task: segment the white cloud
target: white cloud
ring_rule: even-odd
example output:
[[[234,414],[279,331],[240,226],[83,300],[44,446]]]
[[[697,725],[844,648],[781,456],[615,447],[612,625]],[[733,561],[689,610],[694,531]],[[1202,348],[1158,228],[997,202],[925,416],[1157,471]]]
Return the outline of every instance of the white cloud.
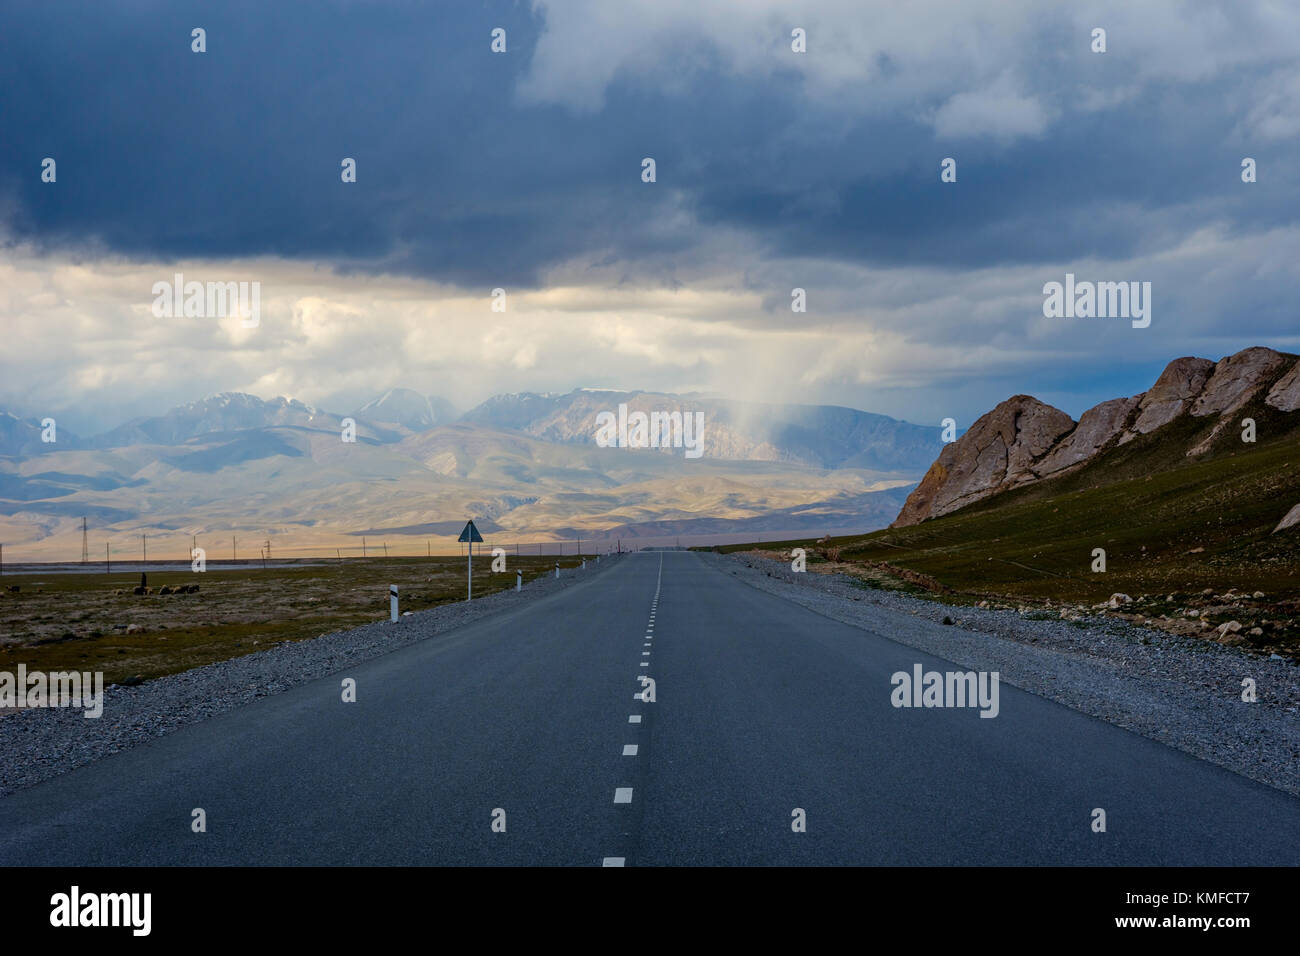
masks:
[[[1210,226],[1145,256],[966,269],[879,267],[811,260],[762,258],[753,248],[718,243],[675,273],[680,291],[575,264],[556,270],[539,291],[510,292],[508,313],[491,313],[488,294],[407,278],[331,274],[311,266],[275,260],[130,265],[114,260],[74,264],[14,248],[0,255],[0,319],[11,344],[0,355],[0,409],[70,411],[103,427],[219,391],[243,390],[268,398],[282,394],[343,413],[399,384],[467,406],[499,392],[568,390],[579,385],[709,391],[757,401],[835,402],[928,421],[931,406],[961,387],[986,389],[992,402],[1004,397],[999,379],[1016,378],[1024,390],[1055,366],[1102,376],[1119,361],[1163,361],[1180,354],[1219,355],[1253,343],[1285,347],[1295,339],[1293,290],[1300,286],[1300,226],[1248,236]],[[156,319],[147,308],[151,284],[175,271],[202,277],[258,278],[262,283],[262,322],[237,341],[211,319]],[[1061,279],[1067,270],[1084,279],[1152,281],[1155,313],[1150,330],[1133,330],[1125,323],[1044,320],[1041,313],[1043,282]],[[789,275],[809,290],[809,313],[789,312]]]
[[[1006,0],[992,8],[950,0],[919,0],[908,4],[831,0],[806,5],[775,0],[621,0],[616,5],[599,0],[533,0],[546,25],[518,94],[525,102],[558,103],[582,112],[601,109],[608,86],[619,79],[662,91],[698,70],[714,66],[743,77],[787,75],[801,84],[811,99],[839,110],[870,112],[923,98],[949,94],[957,78],[979,82],[996,77],[1019,48],[1029,46],[1036,4],[1022,0]],[[807,53],[795,54],[790,47],[793,27],[807,30]]]
[[[1257,0],[1196,4],[1172,0],[1113,0],[1078,5],[1012,0],[987,5],[963,0],[819,0],[817,4],[764,0],[532,0],[546,24],[517,94],[524,103],[561,104],[581,113],[600,110],[610,86],[618,81],[660,92],[683,89],[702,69],[713,68],[744,78],[789,76],[813,106],[832,114],[863,116],[888,112],[933,123],[940,136],[988,135],[995,140],[1040,134],[1049,123],[1075,109],[1094,111],[1127,103],[1149,84],[1205,82],[1236,69],[1298,62],[1294,37],[1300,35],[1300,5]],[[1294,136],[1290,93],[1283,90],[1275,104],[1263,104],[1263,128],[1273,135]],[[1091,54],[1091,30],[1098,25],[1108,30],[1108,53]],[[797,55],[790,50],[790,30],[798,25],[807,31],[807,53]]]
[[[1008,140],[1023,136],[1037,136],[1043,133],[1048,123],[1048,113],[1035,97],[1021,94],[1008,73],[1004,73],[983,89],[959,93],[949,98],[936,112],[932,123],[939,138],[967,138],[983,136],[1000,140]]]

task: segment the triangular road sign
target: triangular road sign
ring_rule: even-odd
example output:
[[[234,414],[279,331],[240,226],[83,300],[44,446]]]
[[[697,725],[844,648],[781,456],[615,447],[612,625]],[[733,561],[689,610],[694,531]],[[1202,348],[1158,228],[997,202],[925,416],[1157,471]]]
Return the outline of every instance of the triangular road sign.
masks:
[[[483,542],[484,540],[471,519],[467,523],[464,529],[458,538],[458,542]]]

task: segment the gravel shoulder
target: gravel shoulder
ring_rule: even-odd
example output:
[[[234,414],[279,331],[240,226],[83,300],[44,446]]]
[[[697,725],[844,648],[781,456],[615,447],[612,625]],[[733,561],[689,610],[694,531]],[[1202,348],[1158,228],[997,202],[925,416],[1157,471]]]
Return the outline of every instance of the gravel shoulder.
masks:
[[[155,679],[136,686],[105,686],[102,717],[87,719],[80,708],[27,708],[0,715],[0,796],[21,790],[83,765],[303,683],[334,674],[360,663],[573,586],[616,565],[620,556],[605,556],[601,562],[589,560],[584,570],[568,569],[558,578],[544,575],[525,584],[520,592],[509,589],[467,602],[452,603],[401,617],[396,623],[385,620],[307,640],[281,644],[266,650]]]
[[[1290,662],[1201,639],[1182,637],[1108,618],[1088,617],[1076,622],[1034,619],[1013,611],[950,606],[905,593],[868,587],[848,576],[791,571],[789,563],[745,553],[702,555],[721,571],[761,590],[790,600],[815,612],[975,670],[997,671],[1002,681],[1214,763],[1266,785],[1300,796],[1300,668]],[[1243,702],[1243,679],[1255,681],[1257,703]]]

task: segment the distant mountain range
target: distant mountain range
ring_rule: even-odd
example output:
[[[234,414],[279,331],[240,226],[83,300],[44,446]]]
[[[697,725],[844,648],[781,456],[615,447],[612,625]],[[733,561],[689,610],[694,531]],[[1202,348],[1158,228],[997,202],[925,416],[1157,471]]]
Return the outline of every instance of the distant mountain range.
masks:
[[[221,393],[84,438],[59,429],[55,444],[42,443],[40,423],[0,412],[0,540],[42,552],[80,552],[80,516],[89,516],[102,535],[187,535],[247,533],[274,538],[284,548],[343,547],[357,534],[434,535],[472,515],[502,536],[540,538],[611,532],[621,535],[880,527],[886,524],[940,446],[939,430],[847,408],[742,403],[702,396],[594,390],[497,396],[459,416],[445,400],[395,388],[350,413],[328,412],[282,396],[268,401],[244,393]],[[632,410],[703,412],[704,457],[687,461],[679,450],[603,448],[595,444],[596,416],[622,403]],[[355,422],[356,443],[340,440],[346,419]]]
[[[412,390],[393,389],[348,415],[325,412],[295,400],[280,397],[268,401],[245,393],[225,392],[169,410],[160,416],[137,418],[84,441],[60,428],[55,446],[40,443],[40,425],[33,421],[22,421],[6,413],[0,413],[0,455],[19,456],[71,448],[117,448],[139,444],[176,445],[206,435],[278,427],[338,431],[345,416],[358,421],[358,437],[387,443],[456,419],[454,408],[444,400],[424,396]]]
[[[439,425],[454,422],[457,416],[454,406],[444,399],[424,395],[409,389],[393,388],[380,397],[364,405],[352,415],[362,421],[395,425],[413,432],[426,430]]]
[[[597,413],[627,404],[629,411],[703,411],[707,422],[704,457],[738,460],[792,462],[819,468],[859,468],[884,471],[915,472],[923,468],[933,454],[939,430],[857,410],[834,406],[772,405],[736,402],[692,395],[583,389],[555,396],[526,393],[496,396],[463,415],[461,423],[518,431],[544,441],[571,444],[594,444]]]
[[[793,462],[820,468],[855,468],[910,473],[924,468],[933,452],[939,430],[839,406],[769,405],[667,393],[578,390],[562,394],[519,393],[496,396],[458,417],[448,401],[398,387],[346,415],[324,411],[283,396],[267,401],[245,393],[222,393],[172,409],[159,416],[138,418],[86,440],[61,430],[56,445],[40,443],[40,424],[0,412],[0,455],[19,457],[75,448],[110,449],[142,444],[179,445],[204,436],[273,428],[339,432],[346,417],[356,421],[358,439],[390,443],[455,422],[496,431],[515,431],[549,443],[593,445],[597,413],[626,404],[631,411],[703,411],[706,423],[704,456],[732,460]]]

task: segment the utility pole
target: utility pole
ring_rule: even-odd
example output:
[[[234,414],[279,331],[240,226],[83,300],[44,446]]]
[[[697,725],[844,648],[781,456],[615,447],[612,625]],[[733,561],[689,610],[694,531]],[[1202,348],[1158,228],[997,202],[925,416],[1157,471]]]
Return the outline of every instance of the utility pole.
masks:
[[[383,545],[385,557],[387,560],[388,556],[388,552],[387,548],[386,541],[382,543],[384,544]]]
[[[363,537],[363,558],[367,557],[366,556],[366,539],[364,535]]]
[[[271,544],[268,537],[265,543],[265,548],[264,565],[265,567],[265,559],[269,559],[271,556]]]
[[[232,534],[232,563],[237,562],[237,557],[236,536]]]
[[[106,574],[111,574],[111,559],[109,551],[109,544],[110,543],[106,542]]]
[[[87,525],[87,518],[83,515],[83,531],[82,554],[82,558],[81,562],[83,565],[88,564],[88,548]]]
[[[142,533],[142,545],[143,563],[147,563],[147,537],[145,533]]]

